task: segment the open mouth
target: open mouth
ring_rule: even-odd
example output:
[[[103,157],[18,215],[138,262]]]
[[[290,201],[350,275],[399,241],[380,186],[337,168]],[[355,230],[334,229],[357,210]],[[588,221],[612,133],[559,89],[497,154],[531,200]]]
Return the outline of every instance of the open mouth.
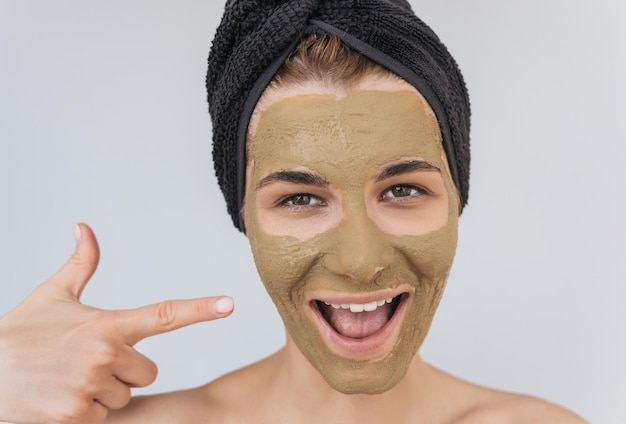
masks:
[[[344,337],[352,339],[363,339],[374,335],[380,332],[392,319],[402,301],[406,294],[401,294],[394,297],[378,300],[363,304],[354,303],[344,304],[333,304],[318,300],[312,302],[313,306],[319,311],[321,316],[335,332]]]

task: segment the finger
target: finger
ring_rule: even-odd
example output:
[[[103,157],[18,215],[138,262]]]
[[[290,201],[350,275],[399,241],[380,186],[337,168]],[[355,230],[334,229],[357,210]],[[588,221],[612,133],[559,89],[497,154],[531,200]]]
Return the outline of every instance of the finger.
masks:
[[[113,372],[115,376],[119,380],[131,387],[145,387],[153,383],[156,379],[158,370],[156,364],[151,360],[134,349],[130,346],[126,346],[126,352],[119,359]]]
[[[127,405],[131,397],[131,391],[130,387],[113,376],[111,376],[109,381],[101,387],[101,391],[95,395],[95,400],[108,409],[120,409]]]
[[[83,423],[102,423],[106,418],[108,411],[106,407],[94,399],[85,399],[85,400],[70,402],[71,403],[58,402],[50,406],[48,413],[50,419],[44,422]]]
[[[75,251],[62,268],[51,278],[44,285],[51,287],[58,291],[62,295],[77,300],[79,300],[81,294],[87,283],[95,271],[98,265],[100,253],[98,244],[94,234],[89,225],[82,224],[73,224],[73,228],[76,245]]]
[[[108,408],[100,403],[96,400],[93,400],[93,405],[91,409],[89,414],[83,422],[88,423],[103,423],[108,415]]]
[[[231,314],[234,306],[232,298],[221,296],[186,300],[171,300],[127,311],[119,311],[119,327],[122,332],[127,343],[132,346],[142,339],[193,324],[225,317]]]
[[[94,405],[91,410],[90,416],[88,418],[85,422],[102,423],[104,422],[107,416],[108,412],[108,408],[96,401],[94,401]]]

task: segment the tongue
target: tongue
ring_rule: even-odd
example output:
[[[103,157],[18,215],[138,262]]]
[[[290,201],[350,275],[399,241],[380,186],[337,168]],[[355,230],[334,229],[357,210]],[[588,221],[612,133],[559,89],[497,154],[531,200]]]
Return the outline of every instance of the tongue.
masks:
[[[328,321],[338,333],[346,337],[359,339],[367,337],[374,334],[384,327],[389,320],[393,313],[393,309],[391,305],[386,303],[385,305],[378,307],[375,311],[354,313],[347,309],[335,309],[324,304],[319,305]]]

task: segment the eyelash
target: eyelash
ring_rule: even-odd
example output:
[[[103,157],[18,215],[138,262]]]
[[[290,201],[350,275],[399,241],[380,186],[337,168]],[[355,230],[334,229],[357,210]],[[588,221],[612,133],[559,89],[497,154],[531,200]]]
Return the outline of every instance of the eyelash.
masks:
[[[425,195],[429,195],[429,191],[421,187],[413,185],[405,184],[399,184],[390,187],[381,193],[379,197],[379,201],[387,201],[391,202],[396,203],[408,202],[413,201]],[[396,197],[390,195],[393,189],[410,189],[410,194],[403,196]]]
[[[430,193],[429,191],[419,186],[407,184],[398,184],[390,187],[380,194],[379,201],[388,201],[392,203],[397,203],[410,202]],[[308,193],[298,193],[292,195],[286,196],[277,203],[277,206],[285,209],[291,212],[296,212],[305,210],[311,208],[326,206],[326,202],[319,197]],[[393,189],[409,189],[409,195],[396,197],[390,195]],[[302,198],[304,197],[308,198],[308,204],[302,205],[297,205],[292,202],[298,198]]]
[[[278,206],[286,209],[289,211],[301,211],[310,208],[326,206],[326,202],[317,196],[311,194],[305,193],[299,193],[290,195],[282,199],[278,202]],[[309,198],[309,204],[303,205],[296,205],[292,202],[297,198],[301,198],[305,197]]]

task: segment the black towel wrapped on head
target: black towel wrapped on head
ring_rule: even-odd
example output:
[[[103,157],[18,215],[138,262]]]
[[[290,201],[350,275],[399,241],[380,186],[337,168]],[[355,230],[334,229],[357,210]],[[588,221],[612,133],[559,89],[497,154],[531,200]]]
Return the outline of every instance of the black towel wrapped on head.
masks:
[[[213,127],[213,156],[216,175],[235,226],[243,232],[244,228],[240,214],[245,190],[245,145],[248,122],[258,100],[282,63],[303,36],[313,33],[327,33],[336,35],[348,46],[398,75],[411,84],[423,95],[437,116],[453,180],[459,192],[461,208],[465,206],[468,200],[470,151],[469,147],[470,107],[468,95],[462,75],[454,59],[433,31],[414,14],[409,3],[403,0],[228,0],[222,20],[217,30],[208,59],[207,85],[209,106]]]

